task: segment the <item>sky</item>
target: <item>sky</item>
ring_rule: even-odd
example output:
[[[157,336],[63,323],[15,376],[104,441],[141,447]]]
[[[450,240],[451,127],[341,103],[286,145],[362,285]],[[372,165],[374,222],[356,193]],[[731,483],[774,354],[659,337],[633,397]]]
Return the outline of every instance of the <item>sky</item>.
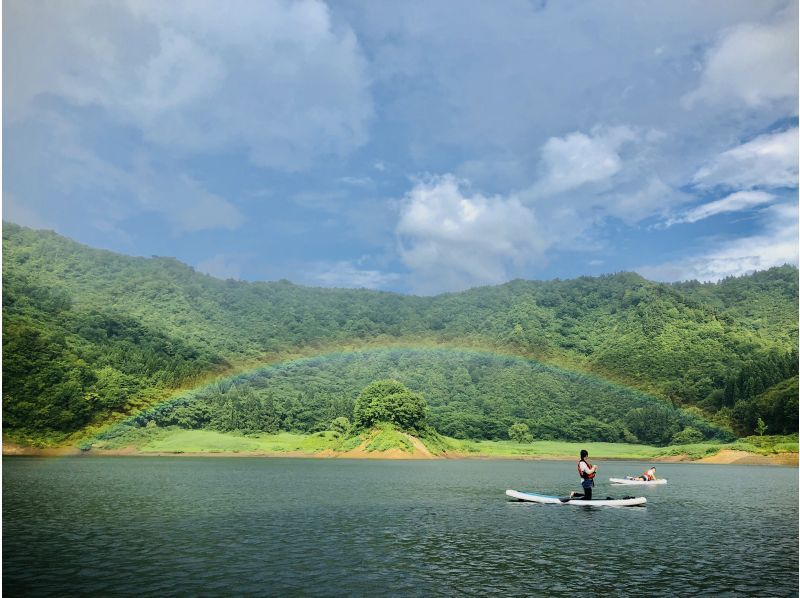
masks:
[[[4,0],[3,5],[3,220],[39,229],[50,229],[87,245],[131,255],[174,257],[211,276],[247,280],[287,280],[309,286],[365,288],[428,295],[502,283],[515,278],[548,279],[633,271],[655,281],[714,280],[798,261],[798,7],[794,1],[547,2],[542,0],[306,1]]]

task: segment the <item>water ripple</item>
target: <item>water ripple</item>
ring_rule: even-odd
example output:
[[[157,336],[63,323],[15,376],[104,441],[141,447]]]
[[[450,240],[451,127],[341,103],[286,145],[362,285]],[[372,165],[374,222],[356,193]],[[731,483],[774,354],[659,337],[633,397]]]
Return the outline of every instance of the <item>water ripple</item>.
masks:
[[[507,486],[558,493],[573,485],[571,464],[539,462],[362,462],[266,459],[9,459],[4,461],[3,514],[4,589],[11,595],[183,595],[324,596],[389,594],[403,596],[567,595],[590,593],[617,596],[798,595],[797,476],[791,469],[663,464],[669,486],[647,489],[648,507],[633,509],[588,509],[507,502],[502,494]],[[607,475],[625,475],[640,465],[617,463],[602,465]]]

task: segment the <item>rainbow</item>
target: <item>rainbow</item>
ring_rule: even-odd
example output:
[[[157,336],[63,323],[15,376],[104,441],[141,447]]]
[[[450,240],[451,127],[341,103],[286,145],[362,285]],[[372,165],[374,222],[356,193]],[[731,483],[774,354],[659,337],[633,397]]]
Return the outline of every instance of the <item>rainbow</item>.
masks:
[[[140,424],[157,414],[201,398],[210,390],[245,384],[257,378],[270,376],[276,373],[285,372],[298,366],[321,365],[330,362],[356,358],[360,355],[397,352],[411,353],[420,352],[456,355],[465,359],[484,358],[504,361],[509,364],[534,364],[546,371],[561,375],[575,382],[599,383],[613,387],[620,391],[630,392],[648,400],[659,400],[640,390],[601,376],[517,353],[512,350],[467,343],[461,344],[443,344],[439,342],[395,342],[372,343],[323,349],[305,355],[291,354],[273,355],[261,362],[242,364],[233,371],[203,380],[197,384],[174,391],[169,396],[135,413],[93,429],[82,444],[90,444],[95,441],[113,437],[121,428]]]

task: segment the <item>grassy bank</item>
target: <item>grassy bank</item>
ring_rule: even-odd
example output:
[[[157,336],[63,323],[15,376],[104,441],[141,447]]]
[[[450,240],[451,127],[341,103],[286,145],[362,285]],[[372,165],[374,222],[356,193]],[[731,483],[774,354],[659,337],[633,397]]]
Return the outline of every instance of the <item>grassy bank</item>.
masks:
[[[91,445],[92,452],[98,454],[126,451],[147,454],[162,453],[175,454],[295,454],[311,456],[367,456],[380,457],[384,454],[410,458],[425,456],[493,458],[533,458],[548,459],[575,458],[584,447],[593,459],[670,460],[688,459],[695,460],[717,454],[721,450],[741,451],[755,455],[770,455],[778,453],[798,453],[797,436],[750,437],[731,443],[707,443],[661,447],[647,445],[616,443],[581,443],[561,441],[537,441],[526,443],[507,441],[477,441],[459,440],[435,434],[420,438],[421,443],[408,435],[388,426],[355,435],[345,435],[329,431],[307,435],[286,432],[243,435],[203,430],[187,430],[175,428],[141,428],[116,438],[96,442]]]
[[[335,432],[322,432],[311,435],[289,433],[241,435],[205,430],[168,429],[142,429],[138,434],[132,434],[106,441],[102,441],[92,444],[91,449],[100,453],[130,448],[142,453],[281,453],[298,452],[312,455],[327,450],[345,450],[362,441],[358,438],[344,438]]]

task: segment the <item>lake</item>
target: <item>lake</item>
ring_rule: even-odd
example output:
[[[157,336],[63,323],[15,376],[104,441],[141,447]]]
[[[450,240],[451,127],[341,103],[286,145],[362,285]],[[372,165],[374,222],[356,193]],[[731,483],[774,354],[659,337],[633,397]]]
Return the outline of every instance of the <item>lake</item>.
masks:
[[[798,596],[798,470],[791,468],[660,463],[657,474],[670,480],[666,487],[634,488],[611,487],[606,479],[642,472],[646,462],[601,462],[594,497],[644,495],[649,499],[646,507],[614,509],[509,502],[503,494],[507,488],[560,494],[579,487],[575,462],[475,460],[384,461],[260,458],[133,457],[129,458],[3,458],[3,590],[9,595],[321,595],[560,595],[593,594]]]

